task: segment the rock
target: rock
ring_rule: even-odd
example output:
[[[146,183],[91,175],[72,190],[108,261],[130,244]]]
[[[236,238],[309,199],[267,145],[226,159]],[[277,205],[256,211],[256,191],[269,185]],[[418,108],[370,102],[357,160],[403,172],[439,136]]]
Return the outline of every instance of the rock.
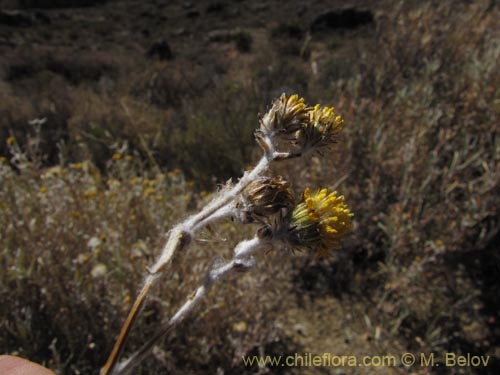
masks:
[[[174,57],[173,53],[169,45],[164,39],[161,39],[156,42],[152,44],[147,53],[148,58],[152,58],[156,57],[160,60],[172,60]]]
[[[186,15],[187,18],[196,18],[200,16],[200,12],[197,10],[191,10],[187,12]]]
[[[354,29],[374,22],[374,14],[369,10],[358,10],[355,8],[346,8],[341,10],[329,10],[315,17],[311,23],[310,28],[312,32],[318,32],[327,30],[350,29]]]
[[[89,7],[102,4],[106,2],[106,0],[20,0],[20,7],[26,9],[31,8],[46,9],[69,8],[85,7]]]
[[[234,42],[237,49],[241,52],[250,52],[251,50],[253,38],[249,32],[237,28],[229,30],[215,30],[208,33],[205,39],[210,42],[223,42],[221,43]]]
[[[249,4],[251,11],[258,13],[260,12],[264,12],[269,10],[270,6],[268,3],[253,3],[253,2]]]
[[[300,40],[304,37],[305,33],[303,29],[299,24],[291,23],[281,23],[271,31],[271,36],[274,38],[283,38],[283,37],[287,38]]]
[[[234,28],[236,29],[226,30],[214,30],[206,34],[206,39],[211,42],[229,42],[233,40],[236,36],[242,32],[242,30],[238,28]]]
[[[217,1],[212,3],[207,6],[206,11],[208,13],[217,13],[223,11],[227,6],[227,4],[225,2],[221,1]]]
[[[17,44],[10,40],[6,38],[0,38],[0,47],[2,46],[11,48],[15,48],[17,45]]]
[[[184,36],[188,35],[188,33],[186,29],[181,27],[182,28],[178,28],[172,31],[171,35],[174,36]]]
[[[51,19],[47,14],[40,11],[36,11],[33,13],[33,17],[37,22],[45,24],[51,24]]]
[[[0,23],[8,26],[19,27],[27,27],[31,26],[36,23],[50,24],[51,20],[49,16],[44,13],[40,11],[31,12],[17,11],[0,11]]]
[[[17,11],[0,11],[0,23],[8,26],[21,27],[27,27],[33,25],[33,17],[29,14]]]

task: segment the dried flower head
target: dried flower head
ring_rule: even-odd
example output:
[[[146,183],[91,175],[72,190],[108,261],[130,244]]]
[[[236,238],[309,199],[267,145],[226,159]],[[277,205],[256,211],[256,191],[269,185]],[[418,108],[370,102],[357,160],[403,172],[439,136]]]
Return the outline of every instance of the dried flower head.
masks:
[[[292,208],[294,205],[293,195],[290,189],[289,183],[280,176],[272,178],[266,177],[261,177],[250,183],[242,192],[242,199],[238,204],[241,211],[241,219],[245,222],[250,222],[256,219],[260,219],[268,217],[277,213],[284,208]]]
[[[306,188],[303,194],[303,199],[294,209],[291,217],[289,242],[292,246],[312,248],[322,254],[326,254],[330,249],[339,247],[344,236],[351,227],[351,218],[353,215],[350,211],[347,205],[343,203],[345,197],[341,196],[337,196],[337,192],[329,192],[328,189],[321,189],[311,194],[309,188]]]
[[[296,95],[286,96],[284,93],[280,98],[276,100],[271,108],[260,120],[260,132],[266,135],[282,134],[283,135],[292,135],[307,124],[309,120],[309,113],[310,108],[306,106],[304,99]]]
[[[343,128],[344,121],[341,116],[336,115],[333,107],[322,107],[318,104],[308,111],[309,121],[301,129],[297,131],[296,138],[296,144],[305,151],[309,149],[315,148],[317,149],[326,146],[328,146],[335,142],[337,136]]]

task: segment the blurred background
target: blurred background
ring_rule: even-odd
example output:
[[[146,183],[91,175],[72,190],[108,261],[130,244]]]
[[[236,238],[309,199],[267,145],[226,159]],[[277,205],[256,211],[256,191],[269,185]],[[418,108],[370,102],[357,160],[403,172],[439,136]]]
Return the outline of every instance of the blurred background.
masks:
[[[500,6],[498,1],[388,1],[152,0],[0,0],[0,310],[0,352],[22,355],[64,374],[97,374],[107,357],[145,273],[161,249],[170,226],[204,205],[220,184],[239,177],[260,155],[253,137],[259,117],[281,93],[297,93],[311,104],[333,105],[345,121],[345,129],[330,153],[276,165],[272,172],[289,179],[298,197],[304,186],[337,188],[355,214],[353,229],[341,248],[324,260],[307,253],[289,254],[278,248],[260,257],[253,271],[216,287],[201,310],[155,348],[153,356],[137,370],[137,374],[409,374],[497,374],[500,370],[499,253],[500,197]],[[152,335],[161,320],[170,317],[199,282],[203,271],[216,254],[228,256],[236,243],[255,231],[227,222],[205,233],[184,253],[179,255],[149,300],[127,346],[128,354]],[[433,353],[441,364],[446,352],[490,356],[488,367],[297,368],[244,366],[241,355],[284,355],[296,353],[350,355],[391,355]]]

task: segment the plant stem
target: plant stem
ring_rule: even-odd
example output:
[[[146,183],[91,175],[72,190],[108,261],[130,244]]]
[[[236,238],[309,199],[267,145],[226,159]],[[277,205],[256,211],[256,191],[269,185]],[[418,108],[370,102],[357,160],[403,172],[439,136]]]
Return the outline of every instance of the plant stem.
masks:
[[[226,277],[231,271],[243,268],[248,269],[253,265],[252,260],[252,256],[258,249],[268,241],[255,237],[253,239],[240,242],[235,249],[235,253],[232,260],[220,266],[216,266],[214,261],[208,271],[203,283],[196,290],[170,320],[162,325],[156,334],[144,345],[127,359],[116,365],[110,374],[115,375],[128,375],[143,359],[147,357],[156,343],[160,340],[187,317],[191,311],[201,304],[211,288],[216,282]]]
[[[127,339],[129,333],[141,309],[157,275],[168,265],[176,252],[187,246],[191,238],[191,234],[197,229],[211,221],[212,216],[218,217],[217,212],[222,209],[235,199],[245,187],[267,170],[272,159],[273,146],[270,146],[270,152],[263,156],[253,170],[244,174],[238,183],[228,191],[224,192],[216,197],[198,213],[188,218],[182,223],[173,228],[163,249],[158,259],[153,266],[149,269],[150,274],[146,279],[144,286],[135,301],[121,330],[120,334],[106,363],[101,371],[101,375],[107,375],[112,373],[113,369]]]
[[[149,291],[157,277],[150,275],[146,278],[144,285],[134,303],[131,309],[127,318],[122,327],[118,338],[114,346],[112,351],[105,364],[101,370],[101,375],[106,375],[110,373],[114,367],[116,363],[126,341],[131,328],[143,305],[146,297]]]

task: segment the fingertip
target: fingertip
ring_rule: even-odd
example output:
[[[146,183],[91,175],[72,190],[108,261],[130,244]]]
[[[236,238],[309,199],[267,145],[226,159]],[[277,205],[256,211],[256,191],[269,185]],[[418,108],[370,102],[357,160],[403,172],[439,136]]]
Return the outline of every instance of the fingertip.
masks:
[[[15,356],[5,355],[0,355],[0,374],[3,375],[54,375],[53,372],[37,364],[21,358]]]

